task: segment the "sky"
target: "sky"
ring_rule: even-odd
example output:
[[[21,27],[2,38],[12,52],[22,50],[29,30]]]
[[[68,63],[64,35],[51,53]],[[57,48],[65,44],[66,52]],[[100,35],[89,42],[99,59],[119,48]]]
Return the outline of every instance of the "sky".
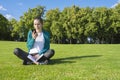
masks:
[[[14,19],[19,20],[21,15],[22,17],[24,13],[28,11],[29,8],[32,8],[30,9],[37,7],[38,5],[42,6],[46,6],[45,7],[47,11],[51,9],[60,8],[58,9],[62,10],[66,7],[71,7],[73,5],[79,6],[80,8],[91,7],[91,8],[96,7],[103,7],[112,8],[118,4],[119,2],[120,4],[120,0],[0,0],[0,14],[2,14],[4,16],[9,20],[13,18],[16,18]]]

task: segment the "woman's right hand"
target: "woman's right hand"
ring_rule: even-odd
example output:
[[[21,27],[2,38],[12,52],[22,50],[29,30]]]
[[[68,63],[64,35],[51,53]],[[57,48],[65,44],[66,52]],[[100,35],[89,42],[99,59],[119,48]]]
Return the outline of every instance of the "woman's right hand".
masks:
[[[36,32],[34,31],[32,32],[32,36],[35,40],[37,36],[38,36]]]

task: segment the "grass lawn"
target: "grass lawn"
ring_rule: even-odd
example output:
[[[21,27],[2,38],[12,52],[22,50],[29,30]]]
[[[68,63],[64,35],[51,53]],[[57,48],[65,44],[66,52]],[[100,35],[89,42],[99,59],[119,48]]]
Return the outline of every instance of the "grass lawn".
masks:
[[[49,65],[28,65],[26,66],[22,65],[22,60],[18,59],[13,53],[14,48],[18,47],[26,51],[27,51],[26,44],[25,42],[20,42],[4,41],[0,41],[0,80],[120,80],[120,44],[79,44],[75,45],[67,44],[51,44],[51,48],[54,49],[55,49],[56,53],[51,62]]]

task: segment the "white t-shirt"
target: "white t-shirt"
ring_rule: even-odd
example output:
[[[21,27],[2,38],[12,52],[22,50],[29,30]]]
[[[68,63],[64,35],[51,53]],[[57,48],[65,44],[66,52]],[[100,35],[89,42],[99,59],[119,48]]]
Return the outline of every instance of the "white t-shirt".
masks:
[[[33,54],[31,53],[37,53],[41,51],[44,47],[44,42],[45,42],[43,34],[43,32],[38,33],[38,36],[36,37],[32,50],[31,48],[29,53]]]

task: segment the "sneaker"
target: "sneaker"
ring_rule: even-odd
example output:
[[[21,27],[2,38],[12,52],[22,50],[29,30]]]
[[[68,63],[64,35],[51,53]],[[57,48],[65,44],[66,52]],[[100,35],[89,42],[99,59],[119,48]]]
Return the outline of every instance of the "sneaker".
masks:
[[[31,62],[30,62],[23,60],[23,65],[29,65],[33,63]]]
[[[27,65],[27,61],[23,60],[23,65]]]
[[[47,60],[43,61],[42,61],[38,64],[42,65],[46,65],[50,62]]]

